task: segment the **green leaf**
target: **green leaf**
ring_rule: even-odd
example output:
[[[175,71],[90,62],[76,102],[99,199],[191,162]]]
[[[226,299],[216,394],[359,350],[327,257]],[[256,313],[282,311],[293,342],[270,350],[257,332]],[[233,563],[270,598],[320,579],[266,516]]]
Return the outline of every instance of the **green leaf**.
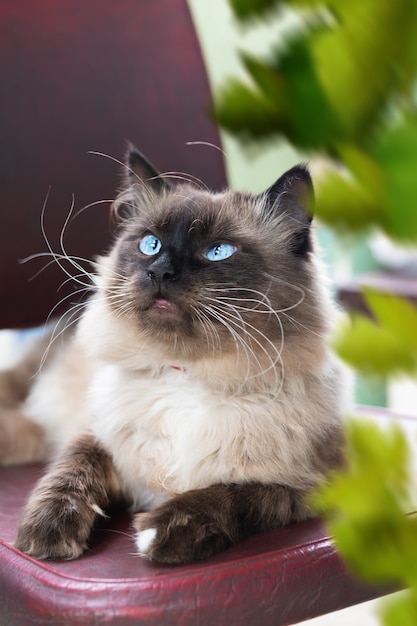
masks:
[[[316,194],[316,216],[326,224],[341,231],[360,231],[375,225],[385,226],[387,220],[384,199],[381,193],[381,186],[378,180],[379,176],[378,168],[364,154],[352,149],[349,155],[349,162],[350,170],[343,167],[327,167],[315,182]],[[347,154],[348,150],[345,146],[342,150]]]
[[[346,428],[348,466],[330,475],[328,483],[319,487],[311,501],[318,511],[325,514],[330,531],[338,547],[355,573],[369,580],[383,582],[404,581],[408,584],[417,583],[415,560],[417,556],[417,521],[414,516],[405,515],[412,507],[415,494],[411,488],[410,452],[406,436],[395,423],[385,430],[370,422],[349,419]]]
[[[341,358],[366,374],[374,374],[386,376],[398,373],[408,373],[415,374],[417,370],[417,310],[410,302],[402,298],[364,286],[362,290],[365,300],[376,319],[374,320],[357,313],[352,315],[351,319],[344,319],[333,337],[333,346]]]
[[[239,135],[244,138],[253,137],[261,138],[270,136],[272,131],[279,132],[279,129],[285,128],[286,120],[286,115],[278,106],[274,106],[268,98],[252,88],[237,81],[230,81],[223,93],[214,106],[214,114],[217,121],[230,131]],[[250,123],[246,122],[249,118]]]
[[[334,114],[328,103],[326,95],[316,73],[304,32],[300,32],[292,35],[285,44],[267,60],[258,60],[251,55],[242,54],[242,59],[255,85],[251,92],[253,102],[261,102],[272,111],[276,111],[275,122],[268,127],[265,123],[261,127],[257,116],[253,116],[254,108],[250,108],[252,113],[244,115],[242,109],[246,104],[248,87],[243,83],[235,81],[219,90],[216,100],[215,114],[218,122],[228,130],[247,137],[260,138],[270,135],[284,135],[295,145],[303,149],[319,148],[324,143],[335,142],[341,139],[341,130],[338,125],[338,116]]]
[[[287,103],[288,99],[288,82],[282,72],[279,72],[275,66],[267,61],[258,59],[254,56],[246,53],[242,53],[241,58],[246,68],[254,81],[266,98],[279,109],[283,109],[283,103]],[[289,113],[287,106],[284,110],[287,118]]]
[[[417,112],[403,116],[393,122],[375,137],[375,141],[371,143],[369,150],[372,157],[378,165],[383,175],[381,190],[385,196],[386,216],[384,227],[387,233],[396,239],[408,242],[417,242],[417,180],[416,176],[417,168]]]
[[[325,148],[334,154],[336,144],[342,140],[366,146],[383,119],[389,106],[402,101],[397,94],[410,94],[416,76],[417,54],[415,43],[417,36],[417,4],[412,0],[350,0],[348,4],[334,0],[321,3],[313,2],[282,2],[233,0],[233,4],[240,15],[253,16],[256,11],[260,13],[274,6],[310,7],[303,29],[299,29],[285,47],[279,42],[279,53],[273,51],[269,62],[279,75],[278,82],[282,83],[283,76],[290,89],[277,99],[279,109],[287,111],[282,128],[271,127],[270,134],[283,133],[297,146],[304,148]],[[220,122],[226,117],[230,119],[239,114],[236,100],[223,99],[221,107],[230,109]],[[257,137],[249,116],[244,121],[240,115],[242,123],[239,131]],[[269,92],[265,93],[260,85],[260,94],[270,98]],[[327,6],[330,10],[324,14],[322,6]]]
[[[275,52],[273,60],[276,73],[280,74],[286,80],[288,87],[287,91],[289,118],[291,124],[292,132],[288,138],[297,146],[304,149],[320,148],[324,144],[333,144],[342,136],[342,130],[338,121],[339,116],[333,112],[319,76],[317,68],[312,57],[309,41],[301,31],[292,36],[287,42],[286,46]]]
[[[398,343],[400,343],[412,353],[415,353],[417,360],[417,309],[408,301],[402,298],[375,290],[374,288],[364,287],[362,290],[369,306],[380,324],[397,339]]]
[[[413,348],[403,343],[390,329],[380,325],[368,318],[360,314],[353,314],[351,320],[344,320],[337,329],[332,340],[333,347],[342,359],[366,375],[388,376],[393,374],[404,373],[414,374],[417,369],[417,354]]]
[[[416,73],[416,64],[415,42],[417,35],[417,15],[416,4],[410,0],[351,0],[347,3],[334,3],[333,8],[336,21],[333,28],[323,31],[311,41],[313,54],[322,84],[334,110],[338,112],[347,137],[363,145],[385,113],[387,104],[399,92],[407,92],[411,89]]]
[[[290,6],[295,8],[300,7],[322,7],[324,3],[323,0],[229,0],[229,3],[237,18],[243,20],[253,19],[265,16],[274,9],[281,6]],[[328,4],[333,4],[339,0],[333,0]]]
[[[280,0],[228,0],[237,18],[241,19],[245,19],[257,17],[273,9],[276,5],[281,4]]]

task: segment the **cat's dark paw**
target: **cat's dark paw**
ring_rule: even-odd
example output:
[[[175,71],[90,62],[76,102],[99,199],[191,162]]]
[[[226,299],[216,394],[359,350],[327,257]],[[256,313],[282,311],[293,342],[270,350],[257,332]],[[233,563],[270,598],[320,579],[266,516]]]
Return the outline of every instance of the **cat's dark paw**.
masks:
[[[199,499],[196,491],[176,497],[165,504],[149,512],[136,514],[134,525],[138,532],[136,538],[136,545],[140,555],[150,560],[170,564],[178,564],[207,558],[225,549],[233,543],[233,526],[225,512],[204,504],[204,498]]]
[[[97,510],[86,502],[72,495],[61,494],[47,498],[33,498],[26,507],[22,515],[19,526],[17,539],[15,543],[16,548],[29,555],[39,559],[74,559],[80,556],[87,548],[87,543]]]

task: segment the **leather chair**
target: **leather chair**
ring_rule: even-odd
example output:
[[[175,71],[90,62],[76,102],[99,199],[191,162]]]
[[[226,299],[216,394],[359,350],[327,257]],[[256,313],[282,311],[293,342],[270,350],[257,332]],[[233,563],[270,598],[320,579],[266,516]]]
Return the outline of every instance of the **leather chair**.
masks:
[[[68,281],[58,294],[57,290],[67,277],[44,257],[22,264],[18,260],[48,250],[41,231],[40,217],[46,196],[45,229],[52,248],[59,251],[61,231],[74,197],[75,211],[98,201],[73,220],[65,232],[65,246],[69,253],[89,259],[106,248],[109,240],[108,204],[120,182],[120,166],[111,158],[123,159],[126,138],[134,142],[160,169],[184,171],[202,179],[213,188],[220,188],[227,182],[220,152],[201,145],[187,146],[187,141],[203,141],[220,145],[218,131],[206,114],[211,100],[206,73],[186,1],[112,0],[1,0],[0,5],[1,34],[0,45],[2,95],[0,101],[0,146],[2,204],[0,218],[0,328],[21,328],[42,324],[61,297],[70,304],[72,286]],[[38,562],[13,548],[19,514],[28,493],[42,471],[40,465],[0,468],[0,622],[9,626],[34,624],[53,625],[133,624],[268,625],[288,624],[374,597],[378,592],[354,580],[346,571],[321,522],[312,521],[254,537],[204,562],[172,567],[150,564],[135,555],[130,516],[120,513],[95,529],[89,552],[74,562]],[[88,151],[104,153],[112,158],[96,156]]]

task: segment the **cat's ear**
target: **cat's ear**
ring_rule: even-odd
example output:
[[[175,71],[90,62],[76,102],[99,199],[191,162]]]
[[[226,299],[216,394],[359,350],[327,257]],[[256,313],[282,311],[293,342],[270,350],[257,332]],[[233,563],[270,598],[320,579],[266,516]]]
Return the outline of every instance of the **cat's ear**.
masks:
[[[158,194],[170,188],[170,186],[166,179],[158,172],[151,162],[147,160],[145,156],[131,144],[129,144],[126,162],[126,167],[128,182],[129,186],[135,184],[142,184],[153,192]]]
[[[301,164],[292,168],[283,174],[263,195],[264,209],[271,218],[278,217],[280,222],[285,221],[292,231],[292,251],[298,256],[303,256],[311,249],[310,232],[310,227],[313,216],[314,204],[314,192],[311,178],[306,166]]]
[[[123,223],[139,213],[143,207],[159,195],[169,190],[171,187],[167,181],[135,146],[129,143],[124,170],[124,185],[117,197],[112,204],[112,216],[116,223]]]

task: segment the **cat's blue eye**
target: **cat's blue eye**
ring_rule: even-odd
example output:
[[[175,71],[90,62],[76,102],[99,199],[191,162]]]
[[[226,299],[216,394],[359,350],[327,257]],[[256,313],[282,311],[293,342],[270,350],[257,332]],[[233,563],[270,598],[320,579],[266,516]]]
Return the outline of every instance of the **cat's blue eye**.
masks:
[[[150,256],[158,254],[162,247],[161,241],[155,236],[151,234],[148,234],[141,239],[139,245],[139,249],[144,255]]]
[[[205,252],[205,256],[208,260],[213,261],[219,261],[224,260],[230,257],[235,253],[237,249],[234,245],[227,243],[219,243],[212,246]]]

